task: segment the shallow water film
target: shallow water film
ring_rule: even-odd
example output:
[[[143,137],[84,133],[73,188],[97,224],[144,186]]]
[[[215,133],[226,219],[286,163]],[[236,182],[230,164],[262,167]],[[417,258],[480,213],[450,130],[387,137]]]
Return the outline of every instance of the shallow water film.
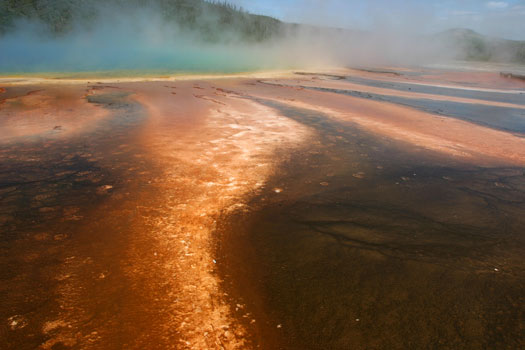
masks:
[[[303,110],[285,109],[284,113],[317,129],[322,136],[319,144],[296,153],[270,182],[280,193],[270,190],[253,200],[259,209],[247,219],[237,218],[242,224],[234,229],[251,248],[248,254],[236,258],[254,268],[243,276],[256,275],[256,290],[263,290],[262,303],[272,311],[271,321],[285,348],[310,349],[412,349],[428,348],[445,349],[518,348],[522,345],[523,309],[523,232],[525,222],[519,213],[523,211],[525,178],[524,170],[511,167],[483,168],[460,166],[403,148],[387,140],[374,138],[351,127],[327,121],[325,116]]]
[[[88,79],[2,78],[0,82],[0,343],[4,349],[496,349],[525,348],[525,121],[525,83],[492,73],[400,68],[379,70],[349,69],[321,72],[260,73],[256,75],[209,77]]]

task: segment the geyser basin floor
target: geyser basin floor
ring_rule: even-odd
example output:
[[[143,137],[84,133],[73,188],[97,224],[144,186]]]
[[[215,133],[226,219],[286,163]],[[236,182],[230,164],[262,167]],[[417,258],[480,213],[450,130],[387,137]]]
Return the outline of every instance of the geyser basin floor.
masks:
[[[294,154],[269,182],[266,191],[252,200],[253,215],[240,214],[223,228],[223,258],[231,263],[223,268],[233,274],[232,281],[252,279],[254,284],[237,287],[238,295],[246,295],[262,314],[270,314],[266,331],[259,334],[263,348],[276,348],[268,339],[277,339],[282,348],[315,349],[478,349],[482,348],[511,349],[523,347],[522,295],[525,285],[523,261],[525,221],[520,214],[525,206],[525,177],[522,167],[479,168],[432,156],[418,148],[412,149],[388,139],[375,137],[351,125],[332,120],[319,112],[273,104],[282,113],[318,131],[318,141]]]
[[[524,274],[524,224],[521,214],[525,208],[525,142],[519,130],[500,130],[385,102],[302,88],[308,86],[332,90],[334,82],[322,75],[273,76],[247,77],[113,82],[22,80],[0,84],[0,217],[1,233],[0,342],[10,349],[145,349],[338,348],[473,348],[487,347],[515,349],[522,346]],[[519,89],[498,80],[497,89]],[[472,82],[489,79],[473,74]],[[482,99],[486,105],[498,102]]]

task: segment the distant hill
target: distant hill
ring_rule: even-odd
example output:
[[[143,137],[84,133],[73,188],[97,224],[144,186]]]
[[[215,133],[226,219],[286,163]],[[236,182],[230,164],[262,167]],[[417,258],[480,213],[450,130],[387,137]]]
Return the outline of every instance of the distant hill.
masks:
[[[525,63],[525,41],[519,41],[488,37],[469,29],[459,28],[454,28],[434,35],[433,39],[441,41],[445,47],[455,50],[458,59],[466,60],[479,61],[510,62],[519,63]]]
[[[158,12],[168,22],[172,22],[184,30],[199,32],[206,41],[220,41],[225,32],[234,33],[242,40],[253,41],[263,41],[278,35],[282,29],[282,23],[272,17],[251,14],[225,2],[213,2],[201,0],[51,0],[0,0],[0,34],[9,32],[18,20],[37,20],[45,24],[53,34],[60,35],[68,32],[75,26],[79,24],[89,26],[96,18],[111,12],[117,17],[124,11],[148,9]]]

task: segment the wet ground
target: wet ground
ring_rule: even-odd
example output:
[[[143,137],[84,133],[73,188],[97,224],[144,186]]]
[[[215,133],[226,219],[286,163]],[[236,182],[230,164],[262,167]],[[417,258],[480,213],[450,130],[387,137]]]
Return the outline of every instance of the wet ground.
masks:
[[[7,87],[1,112],[2,131],[1,149],[1,260],[1,342],[9,349],[161,349],[244,348],[250,323],[236,322],[218,287],[220,279],[215,270],[213,233],[219,213],[244,206],[244,197],[261,186],[276,161],[270,152],[277,145],[292,150],[301,140],[301,127],[255,103],[231,98],[210,83],[189,81],[175,84],[157,83],[98,84],[86,83],[71,86]]]
[[[125,94],[109,92],[90,98],[89,102],[114,111],[112,117],[104,120],[91,130],[73,138],[60,139],[61,128],[54,127],[48,132],[15,139],[1,144],[0,191],[1,258],[2,300],[1,316],[4,321],[1,328],[2,342],[7,349],[68,348],[76,344],[75,338],[86,337],[93,341],[97,339],[97,334],[85,333],[93,323],[102,323],[116,313],[114,300],[96,296],[108,295],[100,290],[110,287],[122,298],[130,286],[120,285],[122,278],[119,264],[126,240],[121,234],[125,219],[117,224],[100,215],[100,210],[122,200],[126,194],[117,191],[126,186],[129,178],[146,169],[135,147],[126,143],[131,139],[144,115],[140,106],[127,99]],[[71,336],[54,338],[62,327],[71,329]],[[84,301],[81,306],[73,303],[81,294]],[[72,315],[64,320],[64,313]],[[111,129],[111,139],[106,136]]]
[[[252,302],[255,310],[271,312],[258,339],[264,348],[304,349],[517,349],[524,345],[523,292],[525,285],[523,261],[525,221],[520,213],[525,209],[525,173],[523,168],[477,168],[434,156],[422,149],[413,149],[387,139],[375,137],[349,124],[335,122],[317,112],[272,105],[284,114],[313,128],[319,133],[319,142],[295,154],[269,183],[267,191],[250,203],[255,210],[248,218],[240,216],[225,231],[223,254],[232,263],[233,280],[251,280],[254,284],[241,286],[241,295],[261,295]],[[249,267],[239,270],[234,267],[242,264]],[[239,245],[250,246],[240,250]]]
[[[321,78],[341,82],[338,88],[325,87],[321,84],[312,83],[304,85],[293,83],[288,86],[298,86],[302,88],[347,95],[354,97],[392,103],[413,108],[433,114],[457,118],[481,125],[501,130],[525,133],[525,93],[524,89],[508,90],[493,90],[481,87],[471,86],[436,85],[435,83],[414,81],[406,82],[400,79],[396,81],[366,78],[357,76],[333,75],[326,75]],[[313,74],[297,73],[301,76],[320,78]],[[446,96],[456,99],[464,99],[467,101],[447,100]],[[368,88],[379,88],[378,92],[366,90]],[[490,102],[502,103],[508,105],[491,105]],[[396,95],[396,91],[407,93],[401,96]],[[345,87],[344,82],[349,82],[353,84]],[[398,76],[402,76],[402,73],[394,73]],[[379,92],[389,92],[387,95]]]
[[[369,86],[392,89],[400,91],[407,91],[419,93],[442,95],[468,98],[481,100],[513,103],[523,105],[525,104],[525,91],[517,94],[478,89],[474,87],[468,88],[464,88],[449,86],[444,86],[424,84],[415,82],[410,83],[406,82],[394,82],[369,79],[370,78],[355,77],[350,76],[343,79],[362,85]]]
[[[350,349],[517,349],[524,347],[525,249],[525,152],[522,89],[495,74],[463,74],[460,78],[472,84],[455,83],[448,73],[378,70],[337,73],[176,81],[40,83],[18,81],[0,84],[0,343],[7,349]],[[425,83],[430,90],[412,91]]]
[[[321,91],[338,93],[356,97],[388,102],[394,103],[411,107],[423,111],[440,115],[453,117],[482,125],[487,126],[506,131],[513,131],[521,133],[525,133],[525,108],[514,108],[494,106],[476,105],[450,101],[439,101],[428,99],[407,98],[395,96],[390,96],[358,91],[333,89],[327,88],[312,88]],[[453,90],[445,90],[448,96],[456,96]],[[521,96],[516,95],[519,99],[521,105],[525,99],[525,94]]]

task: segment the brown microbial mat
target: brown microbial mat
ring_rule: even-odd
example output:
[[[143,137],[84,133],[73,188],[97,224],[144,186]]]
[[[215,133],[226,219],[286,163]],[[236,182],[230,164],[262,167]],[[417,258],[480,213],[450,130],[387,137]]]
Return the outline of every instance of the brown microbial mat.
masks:
[[[349,69],[325,72],[301,72],[254,76],[83,81],[18,79],[0,81],[0,342],[5,349],[479,349],[517,349],[524,348],[525,308],[525,84],[493,73],[450,72],[437,70]]]

